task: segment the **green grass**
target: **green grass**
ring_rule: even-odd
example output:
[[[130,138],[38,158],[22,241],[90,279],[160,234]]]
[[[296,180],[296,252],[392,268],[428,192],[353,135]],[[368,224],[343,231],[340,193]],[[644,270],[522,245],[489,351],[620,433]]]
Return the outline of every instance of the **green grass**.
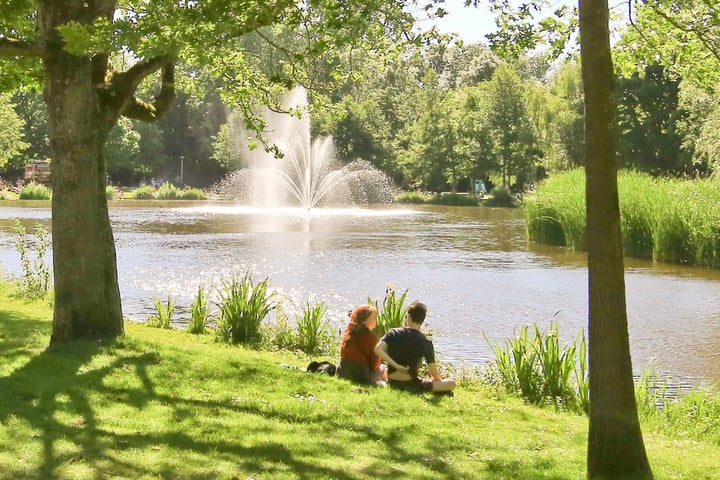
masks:
[[[87,479],[110,478],[155,479],[372,479],[376,478],[449,479],[584,479],[587,426],[585,417],[528,406],[478,383],[461,384],[454,398],[416,397],[387,389],[358,387],[340,379],[304,373],[295,368],[305,364],[306,359],[286,353],[271,353],[213,342],[211,335],[198,336],[182,330],[164,330],[128,323],[126,336],[114,342],[80,341],[48,350],[51,311],[41,302],[28,303],[0,294],[0,466],[0,479]],[[720,477],[720,446],[645,428],[646,445],[657,479],[711,479]]]
[[[623,244],[625,255],[659,261],[685,263],[720,268],[720,185],[715,179],[686,180],[654,178],[642,173],[621,170],[618,175],[618,186]],[[540,184],[533,196],[524,198],[523,208],[527,224],[528,238],[533,241],[566,246],[576,250],[586,250],[585,227],[585,178],[583,170],[579,169],[553,176]]]

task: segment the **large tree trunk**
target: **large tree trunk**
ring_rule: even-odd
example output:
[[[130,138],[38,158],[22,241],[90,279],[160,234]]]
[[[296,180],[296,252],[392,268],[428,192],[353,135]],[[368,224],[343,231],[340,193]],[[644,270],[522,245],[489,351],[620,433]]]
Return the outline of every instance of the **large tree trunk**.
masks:
[[[52,232],[55,302],[51,344],[63,343],[74,338],[116,336],[124,331],[117,275],[115,248],[105,193],[105,168],[103,149],[107,133],[117,119],[101,105],[93,81],[98,79],[91,58],[71,55],[62,50],[62,45],[55,28],[71,19],[83,18],[83,10],[89,10],[85,2],[72,0],[43,2],[40,12],[39,24],[47,41],[49,54],[45,59],[46,86],[44,94],[49,113],[51,144],[53,151],[52,169],[53,173]],[[84,15],[97,15],[96,11]]]
[[[585,93],[586,151],[586,186],[589,292],[589,356],[590,396],[587,466],[589,479],[649,479],[653,477],[646,453],[640,428],[635,399],[627,320],[623,257],[617,184],[617,162],[614,143],[615,105],[612,62],[609,41],[607,0],[580,0],[580,21],[582,72]]]

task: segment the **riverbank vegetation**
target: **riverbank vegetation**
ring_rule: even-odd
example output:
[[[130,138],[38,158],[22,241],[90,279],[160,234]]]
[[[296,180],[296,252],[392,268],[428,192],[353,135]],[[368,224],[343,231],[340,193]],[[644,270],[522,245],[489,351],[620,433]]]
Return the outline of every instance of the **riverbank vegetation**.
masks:
[[[14,298],[3,291],[0,295],[0,349],[5,352],[0,361],[0,456],[0,478],[94,478],[121,475],[136,478],[333,478],[360,479],[391,475],[408,478],[551,478],[573,480],[584,476],[587,418],[547,407],[532,407],[500,388],[468,378],[462,380],[454,398],[416,397],[387,389],[358,387],[336,378],[301,372],[308,359],[286,351],[272,352],[214,342],[213,335],[193,335],[184,330],[162,330],[128,322],[125,336],[111,342],[77,341],[49,349],[50,311],[45,303]],[[643,415],[646,444],[657,479],[712,479],[720,475],[718,437],[667,430],[664,423]],[[694,416],[686,415],[686,424],[704,417],[706,403],[699,403]]]
[[[711,267],[720,267],[720,190],[716,179],[687,180],[663,178],[654,178],[646,174],[629,171],[621,171],[618,178],[621,224],[624,251],[626,255],[660,261],[685,263]],[[523,206],[527,224],[528,238],[533,241],[566,246],[576,250],[586,250],[585,213],[585,173],[580,169],[556,175],[539,184],[534,194],[525,198]]]

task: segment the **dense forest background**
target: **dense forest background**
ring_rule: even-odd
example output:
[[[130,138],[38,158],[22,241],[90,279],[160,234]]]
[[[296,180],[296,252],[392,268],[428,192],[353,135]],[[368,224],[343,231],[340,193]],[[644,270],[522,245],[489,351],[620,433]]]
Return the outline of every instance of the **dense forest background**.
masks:
[[[310,96],[313,136],[333,136],[339,162],[365,159],[389,175],[403,189],[468,192],[478,177],[521,191],[546,176],[583,165],[583,88],[577,56],[570,50],[559,58],[555,52],[538,50],[510,61],[486,44],[467,44],[447,36],[428,36],[423,42],[392,46],[395,54],[378,56],[352,49],[340,56],[347,76],[333,79],[331,65],[320,65],[306,81]],[[614,45],[618,107],[618,150],[621,166],[658,176],[703,177],[712,175],[720,166],[720,103],[718,58],[710,54],[692,55],[698,39],[680,37],[656,10],[636,11],[634,21],[626,25]],[[244,164],[240,153],[249,142],[264,147],[246,133],[258,125],[249,120],[247,111],[229,110],[222,98],[222,83],[180,90],[168,114],[153,124],[122,118],[112,132],[108,153],[108,176],[113,185],[134,186],[152,179],[181,183],[192,186],[207,188]],[[10,182],[22,177],[25,163],[50,157],[47,113],[40,92],[20,89],[13,94],[0,94],[0,177]],[[269,77],[278,62],[249,34],[244,45]],[[177,76],[203,80],[203,72],[186,65]]]

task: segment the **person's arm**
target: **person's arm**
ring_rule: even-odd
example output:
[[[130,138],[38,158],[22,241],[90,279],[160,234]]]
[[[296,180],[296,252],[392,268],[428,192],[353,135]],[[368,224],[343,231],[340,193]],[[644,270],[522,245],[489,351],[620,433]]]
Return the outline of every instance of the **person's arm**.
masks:
[[[442,377],[438,370],[437,365],[436,363],[431,363],[427,365],[428,371],[433,381],[441,381]]]
[[[409,367],[401,365],[391,358],[388,352],[388,348],[386,342],[380,341],[376,346],[374,350],[375,354],[396,370],[405,374],[409,374]]]

